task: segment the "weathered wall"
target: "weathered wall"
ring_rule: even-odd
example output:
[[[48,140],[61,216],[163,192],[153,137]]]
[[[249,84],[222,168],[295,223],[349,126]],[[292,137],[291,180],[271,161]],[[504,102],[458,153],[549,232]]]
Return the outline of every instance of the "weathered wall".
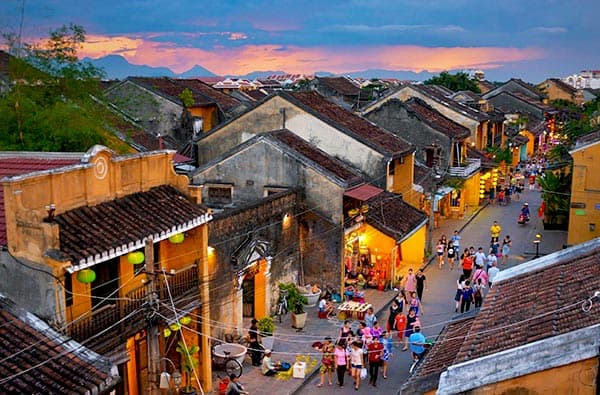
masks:
[[[174,130],[180,127],[183,110],[183,106],[166,99],[130,81],[125,82],[112,88],[105,93],[105,97],[121,111],[131,118],[142,125],[145,130],[149,131],[155,135],[172,135]]]
[[[573,160],[573,171],[571,195],[571,204],[578,203],[583,203],[584,208],[570,208],[569,217],[569,223],[567,244],[572,245],[577,244],[600,236],[600,211],[595,206],[600,203],[600,171],[600,144],[596,144],[571,153]],[[594,230],[590,230],[590,224],[594,224]]]
[[[535,119],[540,120],[544,120],[544,115],[543,110],[533,105],[516,98],[508,94],[501,93],[496,96],[489,98],[488,100],[493,106],[501,109],[505,111],[512,111],[521,113],[527,115],[531,120]]]

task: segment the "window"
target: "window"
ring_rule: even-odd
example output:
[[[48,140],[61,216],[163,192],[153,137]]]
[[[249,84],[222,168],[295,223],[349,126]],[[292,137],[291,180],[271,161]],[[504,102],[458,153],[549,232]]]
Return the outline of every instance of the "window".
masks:
[[[68,273],[65,273],[64,280],[65,297],[65,301],[66,307],[69,307],[73,305],[72,280],[72,274]]]
[[[224,204],[228,204],[232,203],[232,186],[222,185],[224,186],[208,186],[208,203]]]
[[[450,201],[450,206],[453,207],[460,207],[461,191],[456,189],[451,192]]]
[[[264,192],[263,196],[265,197],[270,196],[277,193],[289,190],[290,189],[286,187],[266,186],[264,188]]]

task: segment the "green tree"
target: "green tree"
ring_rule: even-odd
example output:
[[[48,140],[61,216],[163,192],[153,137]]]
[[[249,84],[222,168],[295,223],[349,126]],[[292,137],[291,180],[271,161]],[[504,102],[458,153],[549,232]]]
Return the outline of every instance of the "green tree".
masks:
[[[542,199],[545,203],[544,222],[547,226],[549,224],[555,227],[568,227],[568,221],[570,202],[570,197],[572,178],[571,172],[560,172],[546,171],[543,176],[538,177],[538,182],[542,189]]]
[[[100,90],[99,82],[104,73],[87,62],[78,61],[77,54],[85,40],[85,30],[80,26],[71,24],[52,31],[45,42],[38,44],[23,44],[19,52],[13,48],[12,53],[22,53],[22,58],[12,57],[9,62],[9,75],[13,82],[12,90],[0,97],[0,117],[3,121],[0,125],[0,150],[63,151],[84,151],[95,144],[104,144],[121,151],[125,150],[122,145],[114,144],[108,131],[104,114],[106,110],[95,98]],[[15,43],[15,40],[8,40],[8,44]]]
[[[463,90],[471,91],[476,93],[480,93],[480,90],[475,80],[469,77],[467,73],[462,72],[458,72],[454,74],[451,74],[446,71],[442,71],[438,76],[433,77],[428,80],[424,81],[424,84],[431,85],[440,85],[445,87],[455,92]]]

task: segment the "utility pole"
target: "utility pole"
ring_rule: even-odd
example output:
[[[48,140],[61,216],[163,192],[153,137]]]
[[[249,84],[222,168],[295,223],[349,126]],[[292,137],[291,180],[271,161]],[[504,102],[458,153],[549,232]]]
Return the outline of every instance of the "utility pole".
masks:
[[[158,296],[156,292],[156,285],[155,281],[156,277],[154,271],[154,251],[153,238],[150,236],[145,239],[145,266],[144,270],[146,275],[146,304],[147,340],[148,375],[149,395],[160,395],[160,391],[158,383],[160,355],[159,346],[159,337],[156,312],[158,308]]]

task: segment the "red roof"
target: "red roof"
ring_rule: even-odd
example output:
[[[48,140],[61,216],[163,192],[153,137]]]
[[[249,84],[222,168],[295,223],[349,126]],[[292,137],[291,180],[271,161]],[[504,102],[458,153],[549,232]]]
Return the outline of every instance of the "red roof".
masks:
[[[366,201],[379,194],[383,192],[383,189],[378,188],[370,184],[363,184],[356,187],[347,190],[343,195],[349,197],[362,201]]]
[[[65,152],[64,157],[42,153],[28,152],[17,152],[13,153],[0,153],[0,179],[10,176],[14,176],[38,171],[54,169],[79,163],[83,154],[70,154]],[[3,186],[0,184],[0,247],[7,244],[6,228],[5,209],[3,191]],[[79,155],[79,159],[75,156]]]

